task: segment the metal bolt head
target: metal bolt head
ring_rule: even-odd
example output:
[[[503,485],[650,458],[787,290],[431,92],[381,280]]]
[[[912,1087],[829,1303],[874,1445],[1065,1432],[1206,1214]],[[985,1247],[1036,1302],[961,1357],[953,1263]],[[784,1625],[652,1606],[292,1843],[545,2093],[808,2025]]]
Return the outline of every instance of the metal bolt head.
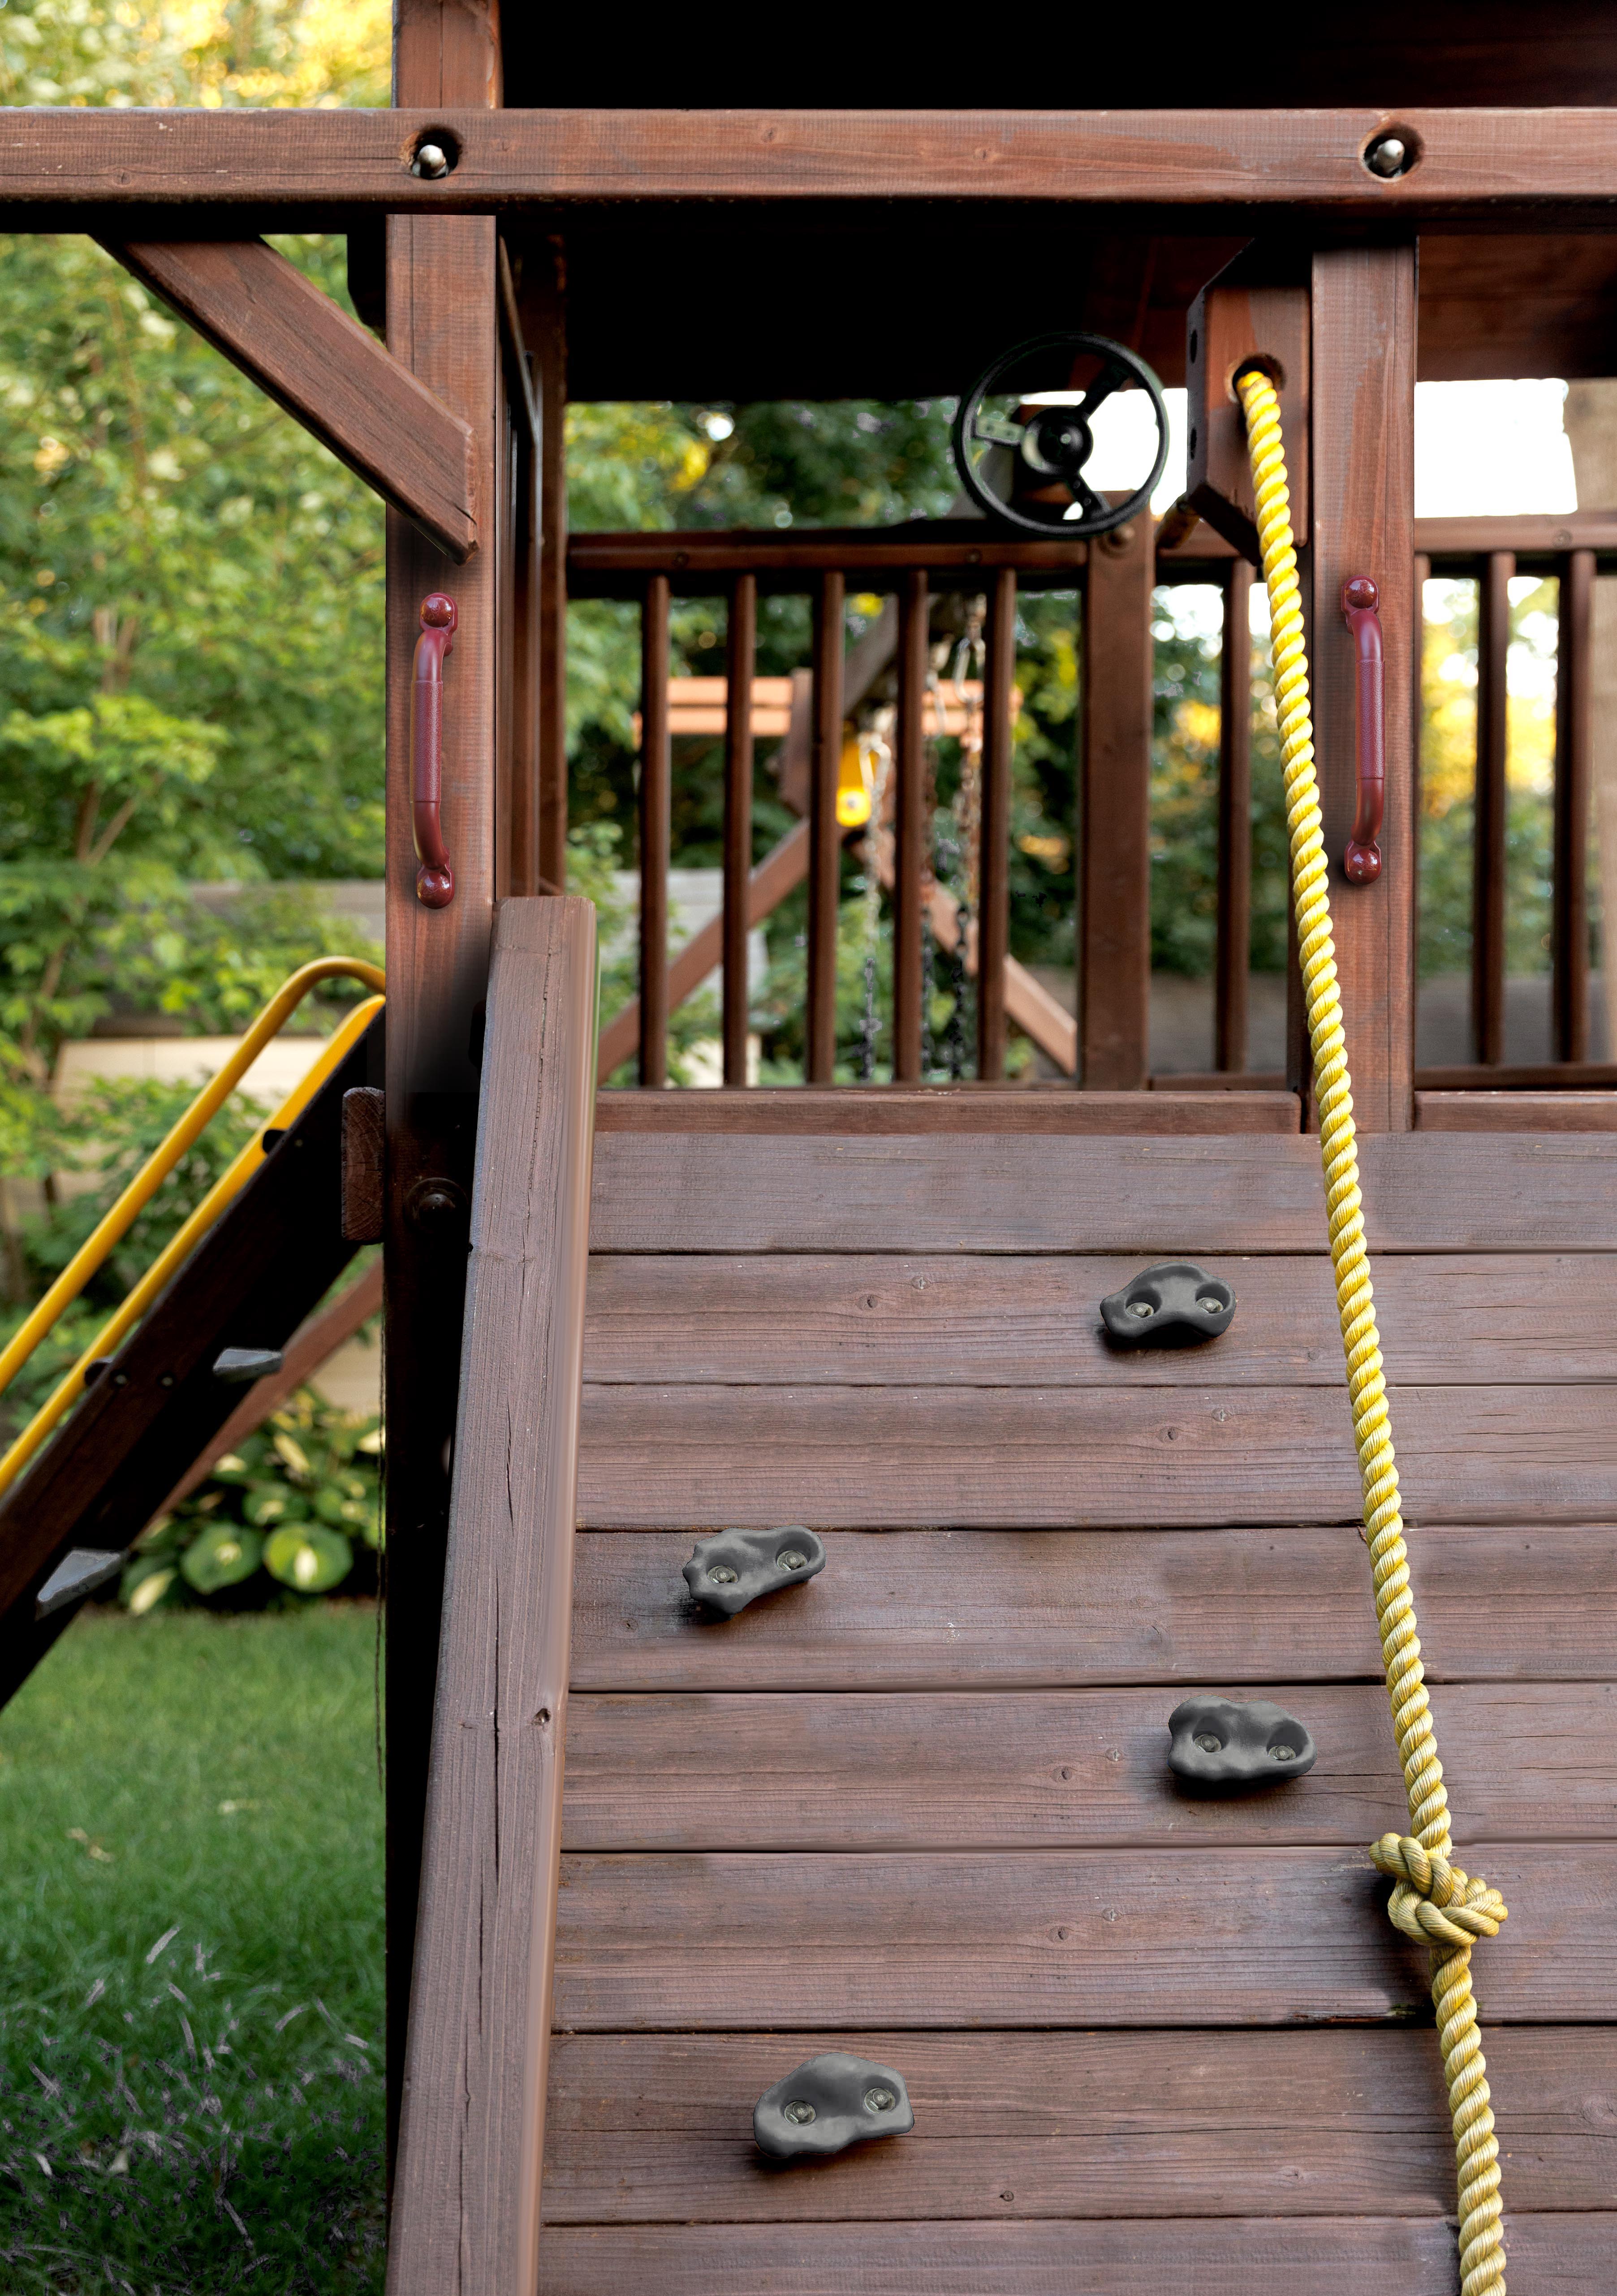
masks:
[[[806,1564],[807,1557],[801,1551],[794,1548],[788,1548],[778,1554],[775,1559],[777,1569],[784,1572],[792,1572],[801,1569]]]
[[[709,1580],[716,1584],[728,1585],[736,1583],[738,1573],[730,1566],[720,1563],[709,1567],[706,1575]]]
[[[1141,1319],[1148,1318],[1156,1312],[1152,1302],[1141,1300],[1129,1303],[1127,1312],[1132,1316]]]
[[[405,1214],[411,1225],[426,1234],[442,1235],[455,1233],[466,1214],[467,1201],[464,1191],[456,1182],[446,1177],[433,1177],[419,1180],[406,1196]]]
[[[783,2109],[783,2118],[796,2125],[805,2125],[813,2122],[816,2118],[816,2108],[805,2099],[796,2099],[787,2103]]]
[[[863,2103],[866,2110],[873,2113],[881,2113],[890,2112],[894,2109],[897,2100],[895,2093],[887,2087],[877,2086],[864,2091]]]
[[[422,177],[441,178],[450,171],[447,155],[437,144],[428,143],[420,147],[415,156],[414,171]]]
[[[1213,1733],[1209,1731],[1196,1734],[1194,1742],[1197,1748],[1210,1755],[1222,1751],[1222,1741]]]
[[[1295,1759],[1296,1750],[1288,1744],[1278,1743],[1266,1749],[1270,1757],[1278,1761],[1288,1761]]]
[[[1378,138],[1365,153],[1365,163],[1371,172],[1384,178],[1392,178],[1403,171],[1408,156],[1408,149],[1403,138],[1395,135],[1388,135]]]
[[[1197,1303],[1198,1307],[1209,1314],[1218,1314],[1223,1312],[1225,1302],[1215,1297],[1209,1295],[1199,1298]]]

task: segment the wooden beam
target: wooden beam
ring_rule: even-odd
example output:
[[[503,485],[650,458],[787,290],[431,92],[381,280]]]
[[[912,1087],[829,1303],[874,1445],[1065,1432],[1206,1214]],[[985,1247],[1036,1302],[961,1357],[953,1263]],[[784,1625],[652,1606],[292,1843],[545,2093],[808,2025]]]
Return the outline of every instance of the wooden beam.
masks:
[[[455,102],[441,70],[442,96],[395,110],[30,109],[10,111],[0,152],[0,202],[18,210],[194,203],[330,213],[355,208],[421,214],[619,201],[1049,201],[1128,214],[1131,229],[1211,209],[1245,209],[1270,230],[1288,209],[1385,228],[1484,217],[1491,227],[1551,231],[1568,221],[1607,223],[1617,194],[1617,111],[1595,108],[1415,108],[1398,116],[1422,156],[1403,176],[1372,176],[1360,156],[1388,117],[1377,110],[1123,111],[485,110],[486,80]],[[430,132],[454,145],[451,172],[435,178],[412,173],[416,147]]]
[[[1078,1072],[1085,1089],[1138,1091],[1145,1083],[1148,1059],[1149,916],[1149,771],[1153,709],[1150,600],[1155,553],[1151,521],[1144,514],[1101,537],[1091,555],[1082,607],[1082,742],[1079,849]]]
[[[765,588],[805,591],[826,571],[855,571],[862,587],[901,593],[915,573],[927,574],[931,588],[981,589],[984,575],[1008,568],[1035,586],[1041,574],[1059,586],[1073,588],[1090,553],[1087,541],[1011,536],[999,532],[981,519],[945,519],[885,528],[821,529],[786,534],[772,529],[580,532],[568,545],[568,586],[572,597],[637,597],[649,573],[666,573],[675,594],[710,595],[715,584],[747,571]]]
[[[472,485],[470,429],[424,384],[283,256],[260,240],[121,242],[102,239],[106,250],[174,309],[441,550],[459,563],[478,545],[478,526]]]
[[[1413,1122],[1415,836],[1410,750],[1414,639],[1413,436],[1416,260],[1414,246],[1328,249],[1314,256],[1312,278],[1312,480],[1314,531],[1311,636],[1315,745],[1331,886],[1337,967],[1351,1054],[1355,1118],[1360,1133],[1408,1129]],[[1384,653],[1386,786],[1382,874],[1367,886],[1348,884],[1341,860],[1357,801],[1355,654],[1341,613],[1342,584],[1361,574],[1378,583]]]
[[[491,978],[467,1306],[461,1422],[451,1518],[443,1658],[437,1691],[404,2105],[387,2283],[390,2296],[506,2296],[535,2288],[572,1604],[572,1570],[593,1127],[596,955],[593,906],[576,898],[502,904]]]

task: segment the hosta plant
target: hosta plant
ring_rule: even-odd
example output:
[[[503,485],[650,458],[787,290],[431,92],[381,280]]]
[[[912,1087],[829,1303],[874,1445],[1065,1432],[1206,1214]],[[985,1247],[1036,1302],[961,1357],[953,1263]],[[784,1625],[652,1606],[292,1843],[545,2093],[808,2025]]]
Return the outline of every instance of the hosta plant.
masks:
[[[336,1408],[304,1388],[216,1465],[208,1480],[140,1539],[125,1572],[122,1591],[125,1604],[137,1615],[161,1605],[200,1602],[215,1607],[256,1607],[334,1592],[372,1593],[381,1536],[380,1503],[380,1433],[376,1419]]]

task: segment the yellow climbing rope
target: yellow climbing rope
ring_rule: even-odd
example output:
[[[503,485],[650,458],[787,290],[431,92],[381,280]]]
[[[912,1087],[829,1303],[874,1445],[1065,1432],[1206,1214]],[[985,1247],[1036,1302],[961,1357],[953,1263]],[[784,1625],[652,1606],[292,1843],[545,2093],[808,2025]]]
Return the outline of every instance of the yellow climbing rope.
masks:
[[[1458,2165],[1461,2296],[1502,2296],[1506,2287],[1498,2149],[1469,1968],[1474,1940],[1496,1934],[1507,1912],[1500,1894],[1452,1864],[1449,1811],[1424,1679],[1364,1231],[1351,1095],[1315,770],[1304,636],[1278,396],[1270,379],[1255,368],[1238,375],[1236,385],[1245,416],[1263,570],[1268,593],[1296,921],[1319,1111],[1329,1234],[1386,1680],[1409,1801],[1409,1833],[1385,1833],[1369,1850],[1376,1866],[1394,1880],[1388,1914],[1402,1932],[1434,1948],[1433,1991],[1450,2103]]]

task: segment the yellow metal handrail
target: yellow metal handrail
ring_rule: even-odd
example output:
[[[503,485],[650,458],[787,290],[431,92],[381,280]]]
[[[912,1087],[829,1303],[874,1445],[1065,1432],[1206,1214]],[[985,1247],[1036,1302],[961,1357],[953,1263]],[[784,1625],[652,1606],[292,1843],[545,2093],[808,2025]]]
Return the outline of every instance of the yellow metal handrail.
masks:
[[[381,969],[359,959],[323,957],[290,976],[250,1027],[224,1068],[206,1086],[40,1301],[0,1357],[1,1393],[101,1266],[159,1187],[303,998],[324,979],[353,977],[380,993],[385,984]],[[0,1493],[8,1488],[82,1391],[90,1364],[110,1350],[138,1319],[193,1246],[264,1160],[264,1133],[290,1127],[364,1034],[386,1000],[378,993],[347,1016],[306,1076],[274,1114],[259,1128],[0,1461]]]

